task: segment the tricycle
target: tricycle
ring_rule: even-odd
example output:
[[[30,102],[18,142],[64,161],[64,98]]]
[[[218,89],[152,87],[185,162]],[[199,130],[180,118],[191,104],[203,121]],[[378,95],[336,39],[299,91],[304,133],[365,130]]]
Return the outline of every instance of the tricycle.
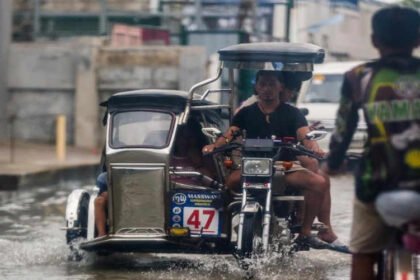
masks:
[[[80,250],[100,253],[125,252],[230,254],[241,257],[250,257],[254,254],[267,254],[271,252],[289,253],[299,249],[294,243],[299,227],[299,221],[295,205],[303,201],[303,195],[294,192],[272,193],[271,188],[274,173],[282,174],[292,160],[290,156],[303,155],[318,157],[295,141],[285,141],[278,139],[249,139],[244,135],[205,156],[200,155],[202,147],[213,142],[230,122],[238,103],[235,79],[241,69],[279,71],[295,73],[309,80],[314,63],[322,63],[324,56],[324,50],[312,44],[284,43],[250,43],[230,46],[219,50],[220,62],[216,76],[195,84],[188,92],[171,90],[147,89],[116,93],[103,104],[106,108],[106,133],[104,165],[108,190],[106,234],[99,237],[95,219],[95,201],[99,190],[76,189],[69,195],[66,210],[66,239],[72,252],[76,253]],[[238,193],[225,188],[226,176],[231,172],[233,151],[242,150],[242,160],[237,164],[242,166],[243,186]],[[227,88],[215,89],[208,86],[223,79],[225,70],[229,73]],[[312,139],[323,137],[323,132],[315,131],[306,136]],[[212,96],[229,95],[214,102]]]

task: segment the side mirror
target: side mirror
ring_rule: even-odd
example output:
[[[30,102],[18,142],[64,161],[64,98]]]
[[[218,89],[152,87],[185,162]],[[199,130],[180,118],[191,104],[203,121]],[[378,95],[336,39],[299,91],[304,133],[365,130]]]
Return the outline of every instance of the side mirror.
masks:
[[[218,129],[214,127],[205,127],[201,129],[202,133],[208,137],[212,138],[213,140],[214,141],[223,134],[222,133],[222,132]]]
[[[324,138],[325,138],[328,133],[327,131],[317,130],[312,130],[314,131],[310,131],[307,135],[306,133],[306,139],[311,140],[320,140]]]

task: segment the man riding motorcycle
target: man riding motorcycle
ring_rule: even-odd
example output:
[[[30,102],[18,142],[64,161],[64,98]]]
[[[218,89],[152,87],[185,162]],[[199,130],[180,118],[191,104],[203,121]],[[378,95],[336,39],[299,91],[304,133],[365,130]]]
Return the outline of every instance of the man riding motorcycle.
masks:
[[[308,148],[319,154],[324,154],[315,141],[305,139],[306,134],[310,131],[306,120],[300,111],[295,107],[285,103],[281,96],[284,92],[284,78],[282,72],[272,71],[258,71],[256,78],[255,93],[258,98],[257,102],[240,110],[234,117],[231,126],[223,136],[217,139],[214,144],[208,145],[203,148],[203,153],[207,153],[212,152],[215,148],[227,143],[233,138],[234,133],[240,130],[245,130],[247,138],[270,138],[274,135],[278,139],[282,139],[285,137],[292,137],[301,141]],[[298,243],[304,244],[314,248],[332,248],[343,251],[347,250],[346,246],[342,245],[338,240],[331,226],[330,219],[330,210],[331,202],[328,178],[302,167],[298,166],[289,171],[285,177],[286,184],[303,191],[305,198],[305,206],[302,229],[298,238]],[[240,182],[240,171],[235,169],[226,180],[226,184],[228,188],[233,189],[237,188]],[[328,229],[319,233],[318,237],[311,235],[312,224],[316,216],[321,222],[325,223]]]

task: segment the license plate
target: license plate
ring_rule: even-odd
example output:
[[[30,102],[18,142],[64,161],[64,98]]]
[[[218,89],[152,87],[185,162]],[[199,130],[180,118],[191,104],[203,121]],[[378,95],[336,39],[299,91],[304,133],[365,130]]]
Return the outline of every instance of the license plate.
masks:
[[[217,235],[219,231],[218,224],[219,226],[219,214],[217,210],[211,208],[189,207],[184,207],[183,216],[183,227],[189,227],[191,234],[212,235]]]
[[[179,191],[171,194],[171,201],[170,226],[173,227],[188,227],[192,236],[212,236],[216,237],[221,235],[221,227],[222,220],[219,211],[212,206],[212,202],[217,199],[220,199],[220,193],[214,192],[201,192]]]

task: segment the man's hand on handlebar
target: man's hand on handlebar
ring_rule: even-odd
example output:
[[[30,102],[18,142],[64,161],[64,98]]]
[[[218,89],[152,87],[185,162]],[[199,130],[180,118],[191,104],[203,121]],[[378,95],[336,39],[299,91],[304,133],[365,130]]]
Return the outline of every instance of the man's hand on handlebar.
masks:
[[[213,152],[213,151],[216,147],[216,145],[214,144],[208,144],[210,145],[205,145],[202,149],[202,153],[205,154],[207,154]]]
[[[205,145],[202,150],[203,155],[204,154],[208,154],[213,152],[215,148],[220,147],[229,143],[234,139],[235,139],[241,135],[240,131],[238,127],[232,126],[231,126],[224,135],[220,136],[213,144]]]

